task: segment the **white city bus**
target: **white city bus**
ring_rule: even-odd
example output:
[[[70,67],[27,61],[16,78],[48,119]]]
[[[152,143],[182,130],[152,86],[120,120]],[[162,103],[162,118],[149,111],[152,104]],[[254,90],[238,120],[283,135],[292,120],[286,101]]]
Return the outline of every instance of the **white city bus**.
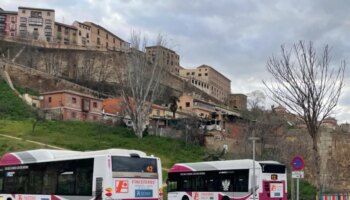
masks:
[[[167,184],[168,200],[248,200],[253,199],[253,160],[244,159],[242,160],[214,161],[210,162],[203,162],[176,164],[169,170]],[[287,200],[287,182],[286,167],[281,163],[273,161],[255,161],[256,187],[256,200]]]
[[[135,150],[114,149],[86,152],[59,150],[52,150],[40,149],[6,154],[0,159],[0,200],[61,200],[65,199],[72,200],[95,200],[120,199],[129,200],[133,199],[140,200],[158,200],[162,198],[162,171],[160,159],[152,156],[148,156],[143,152]]]

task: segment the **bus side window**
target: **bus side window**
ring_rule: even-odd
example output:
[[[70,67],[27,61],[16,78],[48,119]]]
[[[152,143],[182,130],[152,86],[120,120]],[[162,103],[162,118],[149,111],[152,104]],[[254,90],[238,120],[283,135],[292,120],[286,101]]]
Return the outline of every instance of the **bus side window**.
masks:
[[[62,165],[61,166],[58,171],[57,190],[57,194],[64,195],[74,195],[75,193],[75,183],[76,179],[75,168],[75,161],[65,161],[60,163]]]
[[[48,165],[47,163],[46,169],[44,173],[43,182],[43,194],[54,194],[56,193],[57,179],[57,163],[49,163]]]
[[[82,160],[77,162],[76,171],[76,195],[80,195],[91,196],[92,194],[92,189],[93,169],[93,159],[89,159],[87,160]]]
[[[38,163],[40,164],[34,164],[30,166],[29,176],[28,189],[28,193],[31,194],[41,194],[42,192],[43,180],[43,176],[46,164],[42,163]]]

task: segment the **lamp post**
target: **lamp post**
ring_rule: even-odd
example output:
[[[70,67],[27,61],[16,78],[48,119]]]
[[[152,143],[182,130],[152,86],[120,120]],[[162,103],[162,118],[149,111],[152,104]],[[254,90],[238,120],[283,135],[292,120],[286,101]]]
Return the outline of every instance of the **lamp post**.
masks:
[[[253,141],[253,178],[252,182],[253,192],[253,200],[255,200],[256,190],[255,191],[256,187],[256,183],[255,168],[255,144],[256,140],[259,140],[259,138],[257,137],[252,136],[254,137],[248,137],[250,138],[248,139]]]
[[[256,198],[256,183],[255,166],[255,148],[256,150],[255,145],[256,141],[260,139],[261,138],[255,137],[255,132],[253,129],[252,133],[252,137],[247,138],[250,140],[252,140],[253,144],[253,177],[252,181],[253,193],[253,200],[257,199]],[[254,119],[253,121],[254,125],[256,121]]]

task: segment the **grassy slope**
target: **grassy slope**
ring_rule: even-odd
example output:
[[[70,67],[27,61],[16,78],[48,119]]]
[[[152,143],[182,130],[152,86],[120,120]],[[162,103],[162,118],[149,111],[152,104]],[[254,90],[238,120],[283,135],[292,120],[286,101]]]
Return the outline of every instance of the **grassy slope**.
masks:
[[[191,145],[187,145],[183,142],[171,139],[151,136],[144,137],[143,139],[137,139],[128,129],[111,127],[101,125],[92,123],[76,122],[62,122],[54,121],[39,123],[36,128],[34,133],[32,133],[32,122],[29,120],[25,121],[3,120],[0,123],[0,134],[6,134],[32,140],[55,145],[74,150],[94,150],[112,148],[117,148],[138,149],[154,155],[160,157],[164,166],[168,168],[175,162],[180,162],[197,161],[204,157],[204,149],[200,147]]]
[[[15,93],[9,88],[4,80],[0,79],[0,118],[21,119],[27,119],[34,116],[33,115],[33,114],[30,106],[26,105],[21,99],[17,97]]]

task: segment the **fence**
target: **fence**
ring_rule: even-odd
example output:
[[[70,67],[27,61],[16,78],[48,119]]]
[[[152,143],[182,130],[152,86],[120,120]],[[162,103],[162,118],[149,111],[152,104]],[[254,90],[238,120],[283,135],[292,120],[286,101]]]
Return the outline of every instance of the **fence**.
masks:
[[[320,196],[320,200],[350,200],[350,193],[335,193],[331,194],[321,194]]]

